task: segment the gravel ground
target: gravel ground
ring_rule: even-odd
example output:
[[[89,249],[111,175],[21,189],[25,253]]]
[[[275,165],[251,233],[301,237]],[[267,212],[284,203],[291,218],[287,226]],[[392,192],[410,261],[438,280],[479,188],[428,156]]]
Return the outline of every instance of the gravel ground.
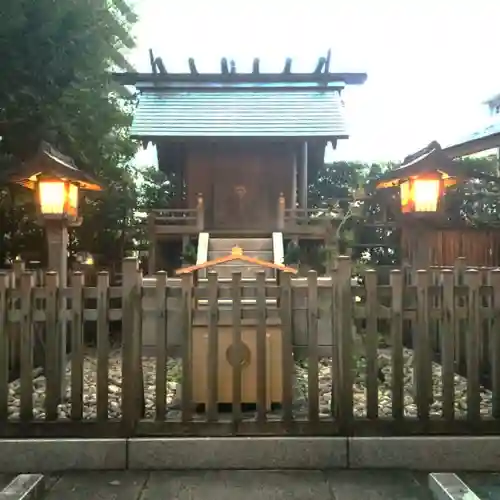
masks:
[[[119,418],[121,414],[121,360],[119,351],[113,351],[109,360],[109,418]],[[94,353],[89,351],[86,356],[84,364],[84,418],[93,418],[96,414],[96,372],[97,362]],[[385,378],[384,382],[379,383],[379,416],[391,416],[391,356],[388,350],[379,350],[379,363]],[[325,358],[319,361],[319,403],[321,416],[329,416],[331,397],[331,359]],[[362,416],[366,414],[365,402],[366,398],[365,375],[364,368],[365,364],[363,356],[357,359],[354,387],[354,416]],[[153,417],[155,410],[155,358],[143,358],[143,363],[146,405],[146,417]],[[405,416],[416,416],[413,388],[413,351],[404,349],[405,405]],[[167,367],[167,405],[172,405],[175,399],[176,386],[181,377],[180,360],[169,359]],[[296,368],[296,402],[295,407],[304,410],[307,403],[307,370],[297,363]],[[442,400],[441,366],[433,363],[433,389],[434,401],[431,407],[431,415],[441,416]],[[45,377],[42,375],[35,378],[33,383],[34,393],[34,414],[37,419],[44,418],[44,409]],[[466,398],[467,382],[464,377],[455,374],[455,405],[457,416],[466,412]],[[19,417],[20,391],[19,381],[15,381],[10,384],[9,397],[10,418]],[[69,383],[71,370],[69,365],[66,371],[68,383],[68,388],[65,401],[59,405],[59,417],[68,418],[71,408]],[[490,415],[492,395],[489,390],[482,390],[481,399],[481,413],[485,416]]]

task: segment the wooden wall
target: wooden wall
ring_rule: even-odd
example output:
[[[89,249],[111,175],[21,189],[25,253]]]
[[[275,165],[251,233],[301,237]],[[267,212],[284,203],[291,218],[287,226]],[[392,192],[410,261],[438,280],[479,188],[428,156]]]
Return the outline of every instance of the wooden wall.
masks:
[[[411,264],[424,267],[427,260],[428,265],[443,266],[452,266],[458,257],[465,257],[468,266],[500,266],[500,230],[466,229],[415,229],[410,226],[402,229],[402,237],[403,257]]]
[[[197,193],[202,193],[205,201],[207,227],[215,229],[265,229],[274,227],[277,217],[278,198],[281,192],[285,193],[286,203],[290,206],[293,181],[294,151],[287,144],[261,144],[253,142],[248,144],[219,144],[191,146],[187,153],[185,173],[188,207],[196,206]]]

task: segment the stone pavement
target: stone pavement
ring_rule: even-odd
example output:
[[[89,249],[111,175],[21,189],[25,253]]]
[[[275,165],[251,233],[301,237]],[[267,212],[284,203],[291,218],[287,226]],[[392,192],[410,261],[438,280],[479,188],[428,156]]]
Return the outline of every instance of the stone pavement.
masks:
[[[208,471],[186,472],[135,472],[131,471],[80,473],[70,473],[59,476],[53,476],[48,479],[48,491],[42,500],[224,500],[302,500],[428,500],[432,498],[427,487],[427,474],[402,471],[350,470],[332,471]],[[482,500],[500,499],[500,474],[486,473],[465,473],[459,475]],[[5,486],[12,476],[0,476],[0,486]]]

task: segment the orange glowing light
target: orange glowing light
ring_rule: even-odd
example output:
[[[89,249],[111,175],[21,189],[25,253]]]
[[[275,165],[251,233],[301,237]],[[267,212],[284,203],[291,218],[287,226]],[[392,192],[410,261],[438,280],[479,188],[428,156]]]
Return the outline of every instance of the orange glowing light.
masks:
[[[418,212],[437,212],[439,201],[443,188],[443,181],[441,177],[426,177],[424,178],[411,178],[401,183],[400,188],[401,208],[403,213]]]
[[[64,180],[40,180],[38,183],[38,192],[39,208],[42,215],[47,216],[55,216],[76,218],[78,215],[78,193],[79,189],[77,185]]]

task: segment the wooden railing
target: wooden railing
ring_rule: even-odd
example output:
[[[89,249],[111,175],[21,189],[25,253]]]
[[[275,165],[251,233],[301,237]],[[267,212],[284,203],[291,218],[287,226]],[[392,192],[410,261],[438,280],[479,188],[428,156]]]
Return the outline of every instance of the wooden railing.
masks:
[[[154,216],[155,225],[196,225],[197,217],[197,213],[196,209],[154,209],[150,212],[155,215]]]
[[[192,228],[199,232],[203,231],[205,227],[205,210],[203,196],[199,193],[197,200],[197,204],[196,208],[192,208],[152,209],[148,215],[150,226],[160,232],[178,228],[180,230],[188,228]]]
[[[19,332],[21,351],[21,380],[8,384],[5,355],[0,358],[0,436],[39,436],[192,435],[312,434],[316,435],[497,433],[500,423],[500,270],[478,271],[471,268],[459,274],[447,269],[440,271],[438,282],[433,283],[431,271],[417,270],[415,284],[405,285],[400,269],[391,272],[389,285],[378,285],[376,270],[365,271],[363,285],[351,286],[351,260],[341,257],[331,276],[320,279],[314,271],[305,278],[292,278],[284,272],[278,285],[260,273],[255,281],[241,279],[241,274],[235,273],[231,280],[218,280],[214,273],[195,284],[190,274],[178,279],[156,272],[154,286],[145,287],[135,259],[124,260],[122,287],[110,286],[108,273],[100,272],[96,287],[86,287],[81,273],[73,273],[70,287],[59,289],[55,273],[47,273],[44,286],[35,286],[32,273],[22,273],[19,287],[13,288],[6,274],[0,274],[0,353],[6,353],[12,332]],[[236,391],[231,414],[219,413],[216,407],[218,363],[224,358],[216,356],[218,326],[227,314],[237,343],[241,342],[243,331],[253,325],[258,346],[255,372],[257,391],[256,409],[241,409]],[[266,375],[266,332],[272,325],[281,327],[283,343],[281,348],[283,389],[281,407],[266,411]],[[192,323],[205,324],[209,349],[204,380],[210,396],[208,413],[197,414],[193,402]],[[54,354],[62,320],[70,323],[71,345],[67,397],[60,401]],[[33,381],[32,332],[36,324],[44,325],[47,334],[46,373]],[[145,313],[153,318],[156,347],[153,356],[140,355]],[[82,333],[85,322],[97,324],[97,348],[91,352],[85,348]],[[110,345],[109,322],[122,320],[121,344],[117,350]],[[305,349],[299,354],[295,349],[298,322],[305,322],[307,334]],[[480,385],[484,352],[492,368],[489,386]],[[242,379],[245,368],[236,362],[232,369],[233,384]],[[194,308],[196,297],[208,297],[208,306],[202,310]],[[230,310],[219,305],[218,297],[229,296],[233,304]],[[182,340],[178,354],[170,349],[172,336]],[[413,340],[413,349],[406,348],[405,334],[408,324]],[[467,379],[457,372],[462,356],[465,360]],[[379,325],[386,322],[389,334],[381,340]],[[181,323],[173,329],[168,319],[177,313]],[[248,287],[252,287],[254,302],[248,302]],[[441,367],[432,359],[437,347]],[[62,300],[68,300],[67,309],[59,307]],[[145,296],[150,298],[150,309],[145,308]],[[461,352],[456,349],[457,343],[463,343]]]
[[[277,227],[278,231],[306,230],[310,228],[314,229],[321,226],[325,226],[328,222],[332,220],[332,216],[317,208],[285,208],[285,198],[283,194],[281,194],[278,200],[278,206]]]
[[[284,216],[285,226],[292,224],[301,225],[318,224],[323,224],[327,221],[332,219],[331,215],[326,214],[322,211],[317,209],[305,209],[298,208],[294,209],[285,209],[285,218]]]

